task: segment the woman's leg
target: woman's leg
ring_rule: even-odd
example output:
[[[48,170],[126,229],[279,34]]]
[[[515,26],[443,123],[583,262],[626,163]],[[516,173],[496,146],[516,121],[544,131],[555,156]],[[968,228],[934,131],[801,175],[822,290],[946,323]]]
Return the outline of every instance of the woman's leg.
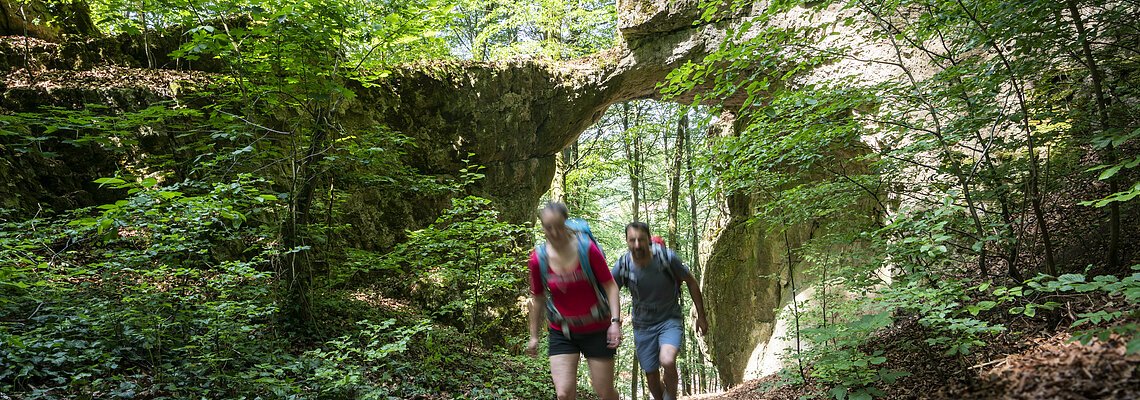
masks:
[[[602,400],[619,400],[618,394],[614,386],[614,368],[615,362],[614,358],[587,358],[591,385],[594,390]]]
[[[577,352],[573,354],[566,354],[550,355],[551,372],[558,400],[576,400],[577,372],[577,368],[580,356]]]

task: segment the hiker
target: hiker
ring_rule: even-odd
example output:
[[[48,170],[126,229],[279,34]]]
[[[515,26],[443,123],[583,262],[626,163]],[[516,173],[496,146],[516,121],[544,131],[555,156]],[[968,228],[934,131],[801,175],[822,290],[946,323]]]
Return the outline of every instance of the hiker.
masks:
[[[628,288],[632,297],[632,314],[631,321],[634,333],[635,351],[654,400],[675,400],[677,396],[678,374],[676,360],[683,343],[684,333],[680,293],[681,282],[686,283],[696,312],[695,330],[703,336],[708,330],[699,283],[675,253],[664,246],[652,243],[649,225],[642,222],[632,222],[625,227],[628,252],[618,259],[612,271],[615,280],[619,286]]]
[[[587,359],[591,385],[602,400],[619,400],[614,384],[614,358],[622,337],[618,288],[613,279],[602,251],[598,246],[584,221],[574,219],[576,230],[567,225],[568,212],[564,204],[553,202],[548,204],[539,212],[546,242],[537,245],[529,260],[530,289],[532,295],[529,307],[530,339],[527,346],[527,353],[536,357],[540,327],[545,313],[550,323],[548,329],[548,353],[557,400],[576,399],[577,371],[581,353]]]

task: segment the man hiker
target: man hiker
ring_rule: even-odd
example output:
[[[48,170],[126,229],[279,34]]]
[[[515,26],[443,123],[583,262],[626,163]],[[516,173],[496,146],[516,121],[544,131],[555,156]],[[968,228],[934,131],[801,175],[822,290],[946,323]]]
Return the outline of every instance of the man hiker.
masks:
[[[646,378],[649,389],[655,400],[673,400],[677,399],[678,373],[676,358],[682,346],[684,333],[682,311],[680,303],[680,283],[686,282],[697,314],[695,325],[696,332],[704,336],[708,329],[699,283],[673,251],[651,242],[650,226],[642,222],[631,222],[625,229],[628,252],[620,257],[613,268],[612,274],[619,287],[627,287],[632,295],[632,324],[634,333],[635,351]]]
[[[539,213],[546,242],[537,245],[528,262],[531,297],[529,312],[530,339],[526,351],[532,356],[537,356],[541,325],[547,321],[549,362],[557,400],[572,400],[576,398],[577,370],[581,354],[587,359],[591,385],[601,400],[619,400],[614,385],[614,357],[622,339],[620,321],[619,288],[614,282],[603,254],[584,220],[568,220],[568,211],[563,203],[549,203]]]

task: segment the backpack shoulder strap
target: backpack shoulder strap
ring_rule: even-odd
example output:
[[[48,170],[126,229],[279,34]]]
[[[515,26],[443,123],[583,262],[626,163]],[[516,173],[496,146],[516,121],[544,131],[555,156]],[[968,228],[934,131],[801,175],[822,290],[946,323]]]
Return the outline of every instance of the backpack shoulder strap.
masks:
[[[577,236],[578,244],[579,260],[581,268],[594,289],[597,296],[601,304],[608,304],[607,300],[602,290],[599,282],[592,268],[589,258],[589,252],[592,241],[588,236],[583,234]]]
[[[548,278],[549,270],[548,257],[545,243],[541,243],[535,246],[536,257],[539,265],[539,274],[543,285],[543,289],[546,291],[549,299],[549,293]]]
[[[561,325],[563,329],[563,333],[569,338],[569,327],[567,322],[560,312],[554,305],[552,296],[553,294],[550,290],[548,280],[549,269],[548,256],[546,249],[546,242],[537,245],[535,250],[539,265],[539,273],[546,299],[547,320]]]
[[[654,256],[664,269],[666,274],[676,283],[676,289],[679,295],[681,290],[682,282],[678,277],[672,266],[672,261],[677,257],[675,253],[670,250],[659,245],[654,245],[653,250]]]
[[[620,287],[629,287],[629,262],[630,254],[627,252],[618,258],[616,262],[614,278]]]

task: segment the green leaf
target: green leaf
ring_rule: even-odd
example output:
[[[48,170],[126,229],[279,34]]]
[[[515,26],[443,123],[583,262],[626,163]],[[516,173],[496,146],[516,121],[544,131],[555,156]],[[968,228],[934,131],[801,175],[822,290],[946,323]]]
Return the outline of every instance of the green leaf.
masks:
[[[832,388],[829,392],[834,396],[836,400],[844,400],[847,398],[848,390],[845,386],[839,386]]]
[[[1135,354],[1140,353],[1140,335],[1136,335],[1127,343],[1126,348],[1126,354]]]
[[[1102,173],[1098,176],[1098,180],[1107,180],[1113,176],[1121,170],[1125,165],[1117,165],[1109,168],[1101,172]]]
[[[118,178],[100,178],[93,181],[101,186],[106,185],[121,185],[127,182],[123,180]]]

